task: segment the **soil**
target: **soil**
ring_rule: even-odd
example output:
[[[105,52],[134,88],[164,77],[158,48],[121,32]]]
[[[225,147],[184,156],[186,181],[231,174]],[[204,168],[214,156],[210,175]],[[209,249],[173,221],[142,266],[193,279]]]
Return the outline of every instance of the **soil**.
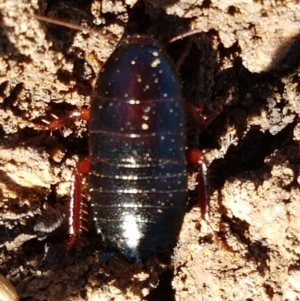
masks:
[[[300,5],[293,1],[197,1],[185,0],[111,1],[47,0],[23,1],[11,0],[0,3],[1,24],[0,45],[0,273],[10,280],[22,300],[216,300],[300,300],[300,220],[298,216],[300,209],[300,154],[299,150],[300,132],[299,114],[300,110]],[[189,147],[196,147],[206,151],[209,175],[211,209],[209,224],[201,219],[198,205],[189,206],[177,244],[173,252],[171,264],[163,265],[156,257],[145,265],[130,264],[119,256],[107,254],[101,249],[99,239],[87,234],[80,237],[74,248],[66,255],[66,241],[61,238],[61,229],[67,210],[71,173],[78,159],[87,155],[87,135],[85,122],[79,120],[51,133],[34,129],[34,125],[78,108],[88,106],[93,86],[99,70],[124,34],[140,33],[152,36],[163,42],[187,31],[192,28],[198,30],[198,34],[167,45],[166,50],[175,62],[186,54],[180,70],[185,101],[193,106],[201,107],[208,118],[204,127],[195,126],[187,113]],[[95,29],[96,33],[78,31],[39,21],[32,14],[44,15]],[[195,194],[191,193],[190,204],[195,203]]]

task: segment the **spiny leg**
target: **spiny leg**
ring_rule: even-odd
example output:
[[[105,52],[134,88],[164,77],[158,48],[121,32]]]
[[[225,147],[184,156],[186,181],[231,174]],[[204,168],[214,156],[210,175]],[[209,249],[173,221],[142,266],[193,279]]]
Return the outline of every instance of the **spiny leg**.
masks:
[[[69,215],[68,219],[69,225],[68,229],[69,235],[68,250],[72,249],[76,241],[78,236],[81,234],[82,230],[89,231],[83,224],[83,222],[87,222],[85,216],[89,215],[88,208],[84,208],[85,204],[82,199],[81,178],[82,175],[87,175],[89,172],[90,161],[88,159],[84,159],[79,161],[76,168],[73,170],[71,184],[70,202],[69,209]]]
[[[197,183],[198,197],[198,201],[201,211],[201,218],[208,222],[209,218],[209,191],[208,193],[209,188],[207,178],[207,166],[206,161],[204,155],[200,150],[196,149],[190,149],[186,151],[186,159],[188,164],[193,165],[197,165],[198,167]]]
[[[72,111],[65,115],[60,117],[52,116],[56,118],[54,119],[56,120],[50,121],[43,119],[42,121],[46,124],[34,124],[34,128],[37,130],[46,130],[53,131],[61,128],[66,124],[71,121],[73,121],[77,119],[81,119],[87,121],[89,120],[90,113],[89,109],[82,108],[77,110]]]

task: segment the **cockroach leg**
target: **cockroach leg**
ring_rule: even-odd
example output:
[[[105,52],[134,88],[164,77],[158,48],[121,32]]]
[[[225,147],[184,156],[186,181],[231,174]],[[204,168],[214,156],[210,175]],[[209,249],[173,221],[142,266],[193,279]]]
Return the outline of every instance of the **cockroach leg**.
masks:
[[[201,211],[201,218],[208,222],[209,218],[209,195],[208,190],[209,190],[207,178],[207,167],[206,160],[203,153],[199,150],[195,149],[190,149],[186,151],[186,159],[188,164],[193,165],[198,165],[198,170],[199,172],[197,177],[197,181],[198,185],[197,185],[199,204]]]
[[[210,210],[209,201],[210,197],[209,192],[209,187],[207,177],[207,163],[203,152],[197,149],[190,149],[186,151],[186,159],[188,164],[193,165],[198,165],[197,186],[198,197],[198,201],[201,213],[201,219],[205,221],[211,232],[218,247],[225,251],[233,259],[235,258],[234,253],[222,240],[219,236],[217,232],[214,230],[209,221],[209,216]]]
[[[178,73],[181,66],[182,66],[186,58],[190,52],[190,50],[192,45],[192,41],[193,40],[189,39],[186,45],[184,50],[183,51],[180,56],[175,63],[175,68]]]
[[[70,202],[69,206],[68,227],[69,238],[68,245],[68,250],[72,249],[76,241],[78,236],[81,234],[82,230],[88,231],[83,222],[88,220],[85,217],[89,215],[88,209],[88,205],[82,201],[81,180],[81,175],[86,175],[89,173],[89,169],[90,163],[88,159],[83,159],[77,163],[77,167],[73,170],[71,182]],[[89,120],[90,114],[89,109],[82,108],[77,110],[72,111],[65,115],[51,122],[43,120],[47,125],[35,125],[35,128],[39,130],[49,130],[51,131],[59,129],[64,126],[67,122],[72,121],[76,119],[81,119],[87,121]]]
[[[71,184],[70,202],[69,209],[69,218],[68,216],[69,225],[68,229],[69,235],[68,249],[70,250],[74,245],[76,241],[78,236],[80,235],[83,230],[88,232],[88,230],[83,223],[88,221],[85,217],[89,214],[87,204],[82,201],[81,180],[81,175],[87,175],[89,172],[90,161],[88,159],[84,159],[79,161],[76,168],[73,170]]]
[[[43,119],[42,121],[46,124],[41,125],[39,124],[35,124],[34,127],[37,130],[46,130],[53,131],[61,128],[67,123],[70,121],[74,121],[76,119],[81,119],[87,121],[89,120],[90,113],[89,109],[84,108],[72,111],[65,115],[61,117],[58,117],[53,115],[56,119],[52,121],[50,121]]]

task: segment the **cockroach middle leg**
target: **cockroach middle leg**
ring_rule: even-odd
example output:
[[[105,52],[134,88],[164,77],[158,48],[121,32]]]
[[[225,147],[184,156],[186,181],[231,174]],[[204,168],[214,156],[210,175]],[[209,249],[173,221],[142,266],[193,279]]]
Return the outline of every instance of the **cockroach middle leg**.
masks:
[[[51,115],[56,119],[51,121],[50,121],[43,119],[44,124],[35,124],[34,127],[37,130],[49,131],[53,131],[61,128],[70,121],[73,121],[77,119],[81,119],[87,121],[89,120],[90,113],[89,109],[82,108],[70,112],[62,117],[58,117],[54,115]]]
[[[88,231],[85,225],[89,222],[87,218],[89,211],[88,204],[82,200],[81,177],[89,173],[89,169],[90,163],[88,159],[83,159],[78,162],[76,168],[72,171],[71,187],[69,208],[68,223],[68,231],[69,237],[68,246],[68,250],[72,249],[79,235],[84,231]],[[80,109],[74,110],[63,116],[56,119],[57,120],[51,121],[43,120],[43,122],[47,124],[41,125],[35,125],[35,128],[39,130],[46,130],[53,131],[61,128],[70,121],[74,121],[76,119],[81,119],[87,121],[89,120],[90,114],[90,109],[82,108]]]

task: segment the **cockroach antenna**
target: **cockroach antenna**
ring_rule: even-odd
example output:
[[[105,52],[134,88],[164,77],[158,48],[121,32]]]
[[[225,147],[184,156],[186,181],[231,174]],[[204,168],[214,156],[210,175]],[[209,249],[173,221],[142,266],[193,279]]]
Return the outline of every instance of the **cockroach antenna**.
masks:
[[[87,27],[72,23],[62,20],[55,19],[50,17],[38,15],[37,14],[31,15],[27,14],[30,16],[40,21],[41,21],[65,27],[76,30],[95,34],[99,33],[99,31],[95,30],[92,29]]]
[[[105,36],[108,34],[102,31],[98,30],[97,30],[84,26],[76,24],[66,21],[53,18],[36,14],[31,14],[27,13],[28,16],[32,18],[34,18],[40,21],[56,25],[69,28],[72,29],[86,33],[88,33],[98,35],[100,34]],[[110,39],[112,34],[113,35],[114,34],[110,33]]]

